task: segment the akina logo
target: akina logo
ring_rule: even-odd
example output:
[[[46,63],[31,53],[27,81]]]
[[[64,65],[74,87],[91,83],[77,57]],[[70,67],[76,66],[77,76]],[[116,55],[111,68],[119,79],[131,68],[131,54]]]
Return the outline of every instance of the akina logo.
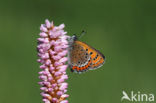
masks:
[[[122,95],[121,101],[125,101],[128,100],[126,101],[138,102],[136,101],[140,102],[144,102],[142,101],[147,102],[152,102],[156,99],[154,99],[154,94],[150,93],[151,94],[142,93],[139,91],[137,92],[131,91],[129,95],[124,91],[122,91],[123,97]]]

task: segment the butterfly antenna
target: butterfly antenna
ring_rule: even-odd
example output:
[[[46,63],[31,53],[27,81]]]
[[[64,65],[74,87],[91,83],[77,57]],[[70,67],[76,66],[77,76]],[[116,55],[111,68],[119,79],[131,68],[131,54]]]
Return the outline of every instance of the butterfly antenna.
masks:
[[[85,33],[86,35],[86,31],[82,30],[82,31],[79,37],[80,39]]]

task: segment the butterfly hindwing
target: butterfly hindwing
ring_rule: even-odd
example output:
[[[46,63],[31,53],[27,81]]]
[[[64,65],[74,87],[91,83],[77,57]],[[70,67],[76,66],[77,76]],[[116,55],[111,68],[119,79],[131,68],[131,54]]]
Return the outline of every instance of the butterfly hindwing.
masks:
[[[100,67],[104,64],[105,60],[105,56],[100,52],[97,50],[93,48],[95,51],[95,55],[93,56],[91,56],[92,64],[92,69],[96,69]]]

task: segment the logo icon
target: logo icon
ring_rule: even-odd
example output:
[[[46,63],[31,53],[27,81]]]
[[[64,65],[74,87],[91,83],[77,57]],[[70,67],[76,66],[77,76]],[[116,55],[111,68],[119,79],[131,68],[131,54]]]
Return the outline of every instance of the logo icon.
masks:
[[[121,101],[123,101],[125,99],[131,101],[131,100],[125,91],[121,92],[123,93],[123,98],[122,96]]]

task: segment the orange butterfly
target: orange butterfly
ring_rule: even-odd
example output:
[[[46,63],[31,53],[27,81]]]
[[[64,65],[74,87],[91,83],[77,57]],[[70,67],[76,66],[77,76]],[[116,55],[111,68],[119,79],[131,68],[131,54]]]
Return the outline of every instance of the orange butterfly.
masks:
[[[69,67],[70,67],[72,72],[76,72],[80,73],[84,71],[91,70],[101,67],[104,64],[105,60],[105,56],[97,50],[91,47],[85,43],[78,40],[77,36],[75,35],[74,35],[70,38],[69,43],[69,55],[68,53],[69,59]],[[84,34],[84,31],[83,32]],[[81,35],[82,37],[82,34]]]

